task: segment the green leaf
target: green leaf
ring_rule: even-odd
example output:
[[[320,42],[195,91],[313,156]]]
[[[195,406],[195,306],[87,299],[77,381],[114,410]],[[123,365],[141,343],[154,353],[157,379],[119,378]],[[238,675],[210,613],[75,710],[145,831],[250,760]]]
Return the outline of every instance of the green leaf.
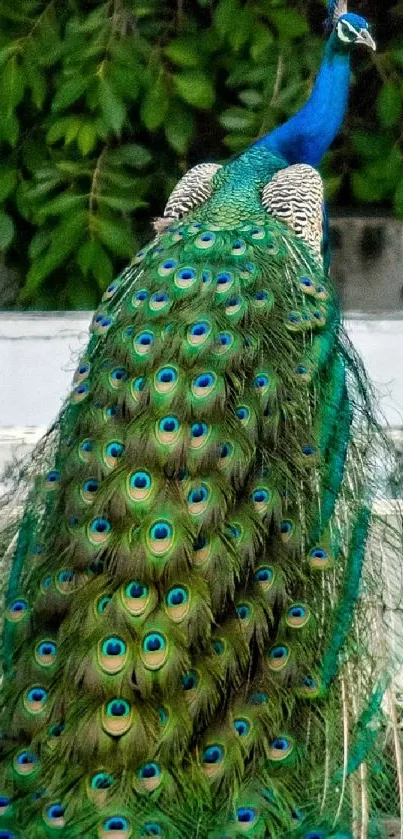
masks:
[[[229,131],[244,131],[256,127],[256,121],[257,117],[254,113],[241,108],[237,108],[233,107],[223,112],[220,116],[220,123]]]
[[[134,168],[139,169],[146,167],[152,160],[152,154],[146,147],[139,144],[130,143],[132,144],[125,144],[114,150],[109,152],[108,157],[108,161],[114,165],[127,165]]]
[[[289,8],[285,9],[269,9],[267,12],[267,16],[272,24],[275,26],[280,36],[288,40],[300,37],[309,31],[308,23],[304,17],[296,11]]]
[[[151,132],[156,130],[163,124],[167,114],[169,106],[169,97],[162,71],[155,83],[149,88],[142,103],[140,112],[142,121],[146,128]]]
[[[106,124],[116,135],[120,135],[126,116],[126,109],[120,97],[116,94],[109,83],[106,79],[100,79],[99,86],[99,102],[101,109],[103,118]]]
[[[137,63],[133,66],[110,62],[108,66],[107,78],[110,82],[112,87],[124,100],[135,101],[138,99],[140,91],[140,81],[142,73],[142,67]]]
[[[179,154],[185,154],[189,147],[193,137],[195,129],[195,122],[193,113],[185,106],[180,102],[173,102],[171,106],[164,126],[166,138],[170,146]]]
[[[77,270],[74,275],[68,279],[65,290],[65,301],[64,306],[76,310],[91,310],[95,309],[99,301],[99,293],[96,287],[88,281],[84,284],[81,276],[77,276]]]
[[[100,290],[104,290],[113,278],[113,265],[108,255],[102,245],[98,240],[94,239],[86,242],[81,246],[77,254],[77,261],[85,277],[91,272],[97,281]]]
[[[4,251],[8,248],[12,241],[14,237],[15,230],[13,221],[5,212],[0,212],[0,251]]]
[[[82,206],[86,199],[83,195],[72,194],[71,192],[65,192],[46,202],[40,209],[38,216],[40,223],[50,216],[61,215],[73,209]]]
[[[133,256],[134,250],[134,240],[131,232],[128,226],[124,224],[123,220],[118,221],[113,219],[100,216],[96,216],[95,225],[100,239],[107,247],[111,252],[124,257],[129,257]]]
[[[216,9],[214,16],[214,22],[217,32],[223,37],[228,36],[236,27],[237,16],[239,12],[240,8],[239,0],[220,0]]]
[[[244,104],[249,108],[255,108],[261,105],[263,101],[263,96],[259,91],[252,89],[247,89],[242,91],[238,95],[240,100]]]
[[[51,231],[46,229],[39,229],[32,238],[28,250],[29,256],[32,261],[38,258],[45,248],[49,245],[51,236]]]
[[[209,109],[213,106],[215,98],[215,92],[212,80],[202,73],[189,73],[187,74],[178,74],[173,77],[176,88],[180,96],[186,103],[191,105],[196,108],[205,109]]]
[[[377,101],[377,109],[379,118],[382,125],[386,128],[390,128],[398,124],[400,120],[402,107],[402,92],[399,85],[392,83],[385,83],[381,89]]]
[[[376,159],[381,159],[388,155],[390,151],[391,142],[389,136],[379,135],[372,132],[368,133],[361,131],[352,131],[351,136],[352,144],[354,149],[358,154],[360,158],[371,160]]]
[[[175,64],[181,67],[188,68],[192,68],[199,67],[202,62],[202,56],[199,49],[197,47],[197,42],[193,39],[178,39],[170,43],[164,50],[166,56]]]
[[[387,191],[384,184],[375,180],[371,180],[368,175],[357,172],[354,172],[352,176],[353,196],[362,202],[371,203],[375,201],[381,201],[385,198]]]
[[[2,201],[10,195],[13,191],[17,183],[17,173],[15,169],[6,165],[0,165],[0,201]]]
[[[51,145],[63,138],[64,138],[67,145],[76,139],[82,125],[81,118],[73,115],[59,118],[53,122],[46,136],[47,142]]]
[[[134,196],[128,197],[121,195],[117,197],[104,194],[98,197],[98,203],[101,207],[103,205],[115,210],[122,212],[132,212],[138,209],[143,208],[148,206],[148,202],[143,201]]]
[[[2,109],[9,118],[15,109],[21,101],[24,95],[25,83],[24,75],[22,67],[19,63],[17,56],[13,56],[7,64],[1,74],[2,98]]]
[[[75,211],[64,218],[61,223],[52,233],[49,247],[45,253],[33,262],[26,276],[26,281],[20,295],[21,302],[26,302],[31,299],[34,294],[44,281],[56,268],[60,267],[63,263],[77,247],[85,235],[88,217],[86,212],[79,212]]]
[[[92,152],[97,142],[97,133],[95,123],[88,122],[83,124],[79,131],[78,136],[78,146],[81,152],[84,156]]]
[[[16,145],[19,135],[19,128],[20,130],[19,122],[14,112],[8,115],[4,114],[0,119],[0,140],[3,140],[13,147]]]
[[[403,177],[398,183],[394,196],[394,207],[398,218],[403,219]]]
[[[77,101],[86,91],[91,80],[89,76],[78,74],[67,81],[65,81],[57,91],[53,99],[52,106],[52,111],[57,112],[61,111]]]

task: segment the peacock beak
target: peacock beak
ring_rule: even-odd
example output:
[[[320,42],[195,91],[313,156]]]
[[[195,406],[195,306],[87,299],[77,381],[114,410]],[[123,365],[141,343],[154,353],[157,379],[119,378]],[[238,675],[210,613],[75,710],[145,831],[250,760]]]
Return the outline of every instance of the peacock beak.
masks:
[[[370,48],[374,51],[377,49],[376,44],[370,33],[368,29],[363,28],[359,32],[357,37],[355,41],[356,44],[362,44]]]

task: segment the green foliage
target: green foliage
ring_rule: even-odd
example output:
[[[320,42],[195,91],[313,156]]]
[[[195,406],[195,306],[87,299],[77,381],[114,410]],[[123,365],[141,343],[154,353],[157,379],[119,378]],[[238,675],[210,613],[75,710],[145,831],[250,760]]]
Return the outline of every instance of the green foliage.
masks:
[[[34,308],[79,308],[93,306],[101,288],[115,275],[150,231],[149,218],[159,213],[173,184],[186,168],[202,159],[223,159],[291,115],[306,99],[319,65],[323,43],[323,0],[303,4],[297,0],[144,0],[70,0],[62,5],[52,0],[3,0],[0,9],[0,93],[2,105],[0,128],[0,251],[9,266],[17,269],[22,281],[15,305]],[[375,56],[361,56],[359,91],[341,140],[323,166],[330,198],[385,204],[403,218],[403,171],[401,153],[403,87],[401,80],[403,47],[391,25],[391,44]],[[390,3],[398,16],[402,3]]]

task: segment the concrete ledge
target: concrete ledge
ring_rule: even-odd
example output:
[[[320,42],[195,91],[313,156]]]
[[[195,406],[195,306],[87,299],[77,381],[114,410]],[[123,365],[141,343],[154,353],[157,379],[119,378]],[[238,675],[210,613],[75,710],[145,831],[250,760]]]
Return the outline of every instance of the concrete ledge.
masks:
[[[63,402],[71,387],[72,376],[81,352],[87,344],[91,312],[41,313],[11,313],[0,313],[0,376],[1,388],[0,411],[0,470],[11,457],[20,456],[32,446],[57,415]],[[396,428],[403,427],[403,312],[392,315],[373,316],[351,313],[346,318],[346,327],[355,346],[361,355],[370,377],[378,393],[381,410],[388,424]]]

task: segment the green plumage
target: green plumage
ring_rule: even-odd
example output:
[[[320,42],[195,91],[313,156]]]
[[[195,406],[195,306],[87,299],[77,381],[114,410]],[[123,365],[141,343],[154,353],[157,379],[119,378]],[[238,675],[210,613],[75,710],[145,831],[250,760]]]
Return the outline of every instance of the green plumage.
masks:
[[[222,169],[213,180],[216,195],[182,221],[161,231],[108,290],[93,319],[91,340],[75,375],[71,396],[58,422],[52,461],[35,483],[21,527],[8,590],[4,632],[3,747],[0,780],[0,836],[108,839],[160,836],[170,839],[284,836],[350,838],[353,806],[339,778],[346,782],[340,745],[354,719],[346,704],[346,683],[355,664],[356,606],[369,521],[367,498],[356,475],[354,439],[367,424],[354,360],[343,341],[335,295],[318,258],[293,232],[261,209],[259,197],[262,181],[284,163],[259,151],[259,171],[241,197],[230,185],[249,174],[257,151]],[[362,724],[350,760],[364,752]],[[372,692],[365,687],[357,700],[361,713]]]

